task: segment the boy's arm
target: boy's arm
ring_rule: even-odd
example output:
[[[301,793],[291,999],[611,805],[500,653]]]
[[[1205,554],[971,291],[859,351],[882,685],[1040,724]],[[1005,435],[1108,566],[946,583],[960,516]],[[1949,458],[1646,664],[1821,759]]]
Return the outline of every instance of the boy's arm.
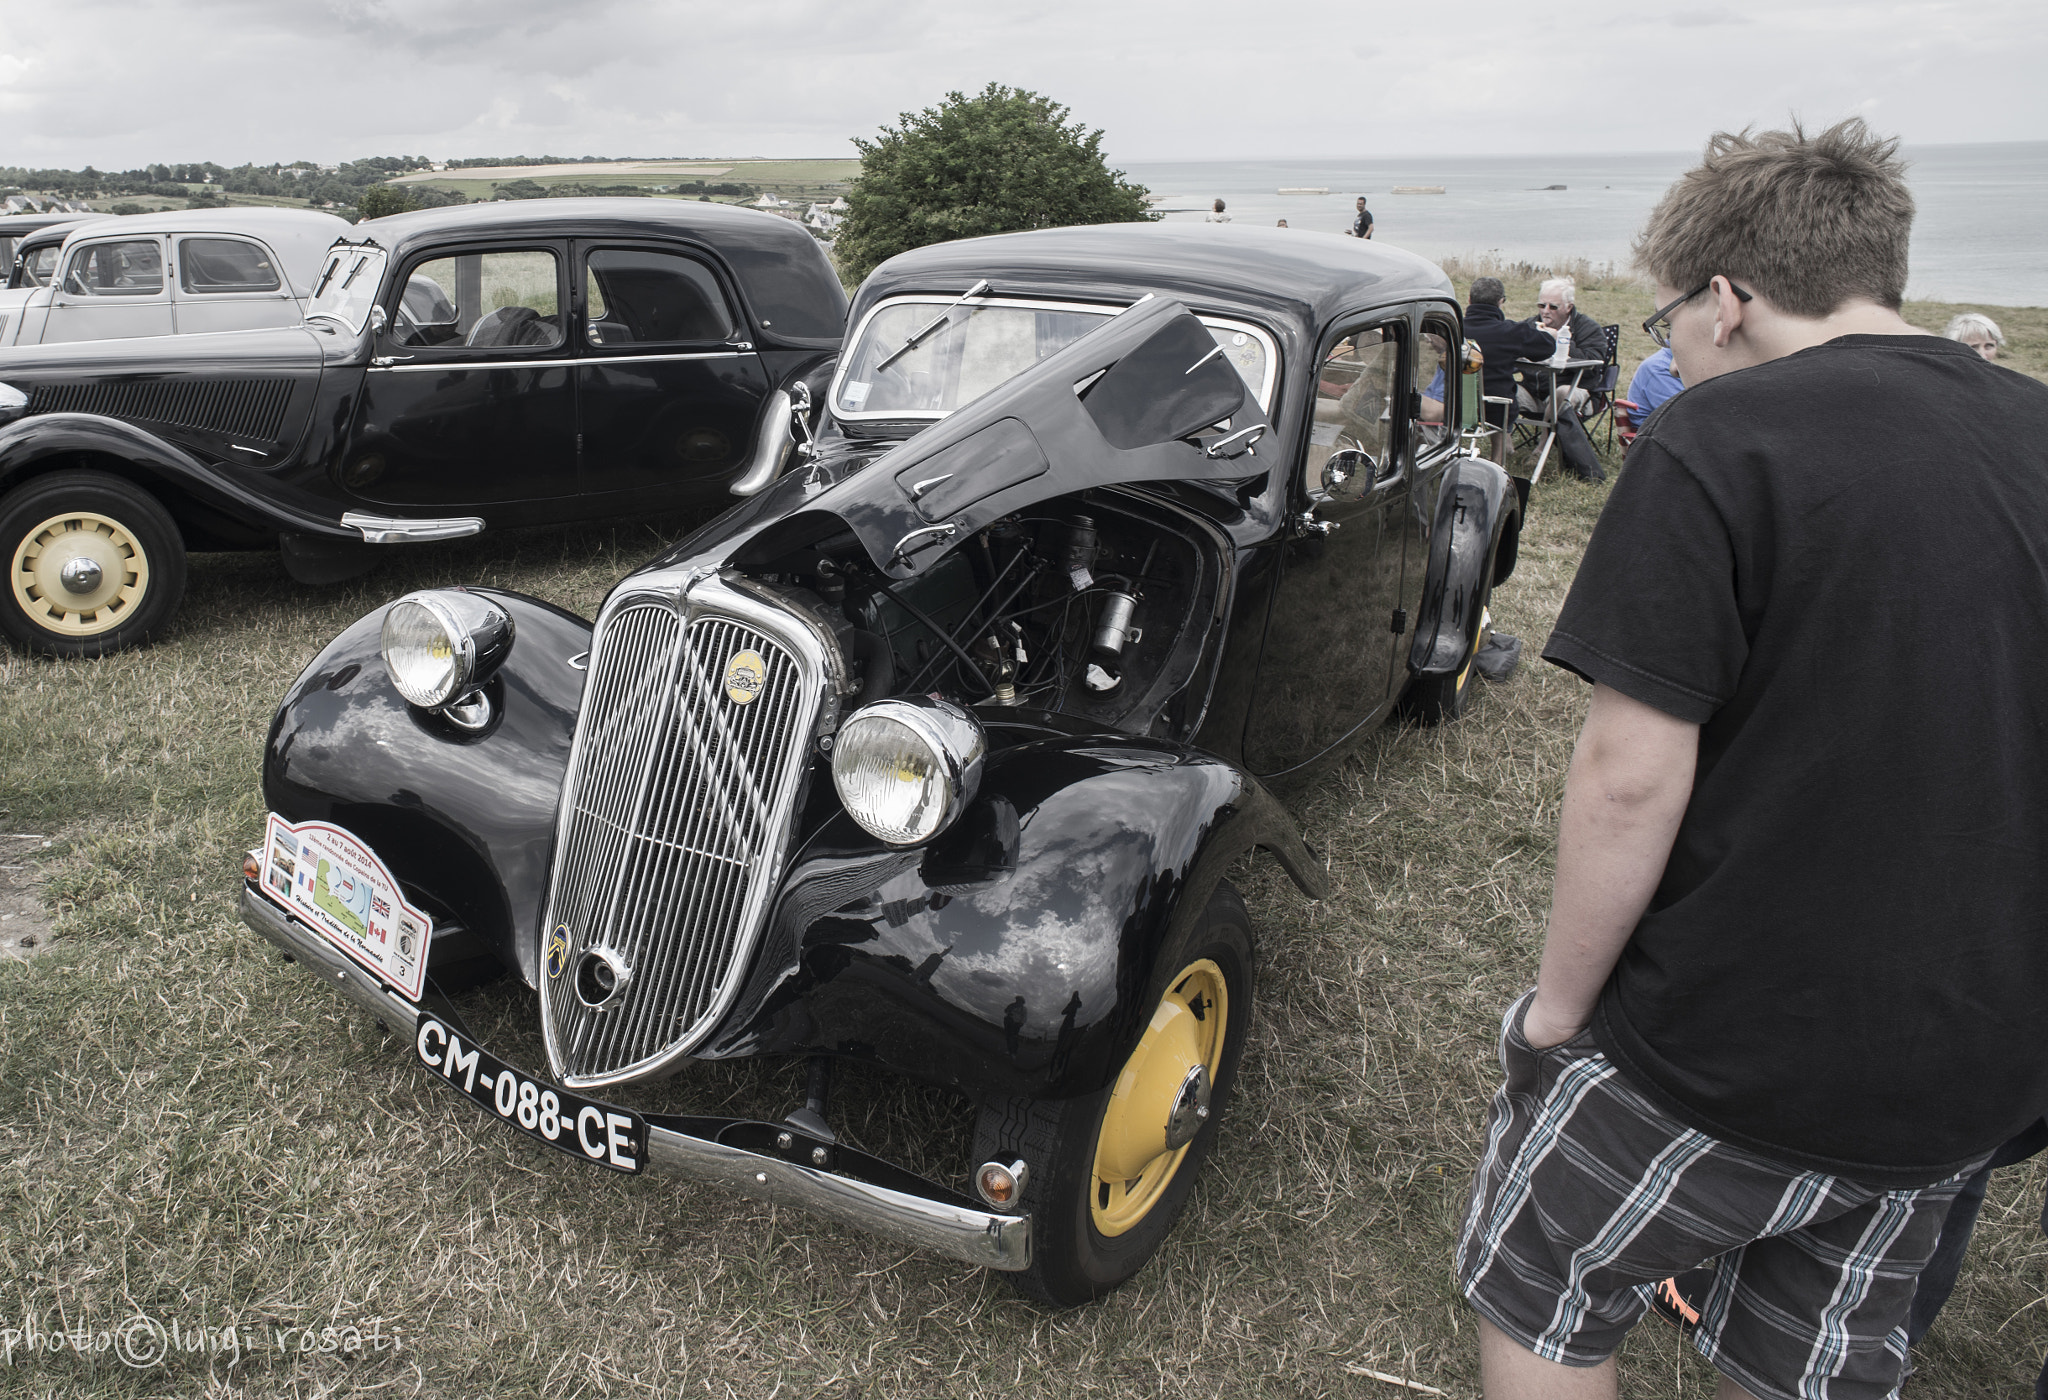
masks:
[[[1524,1032],[1532,1047],[1541,1048],[1568,1040],[1588,1025],[1603,985],[1657,888],[1691,794],[1698,749],[1699,726],[1676,718],[1599,683],[1574,751],[1561,810],[1553,900],[1535,997],[1525,1016]]]

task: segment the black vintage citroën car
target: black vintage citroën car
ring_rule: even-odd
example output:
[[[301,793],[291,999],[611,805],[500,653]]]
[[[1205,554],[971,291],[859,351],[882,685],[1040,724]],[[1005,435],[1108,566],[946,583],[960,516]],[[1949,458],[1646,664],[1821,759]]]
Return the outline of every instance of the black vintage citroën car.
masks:
[[[458,1091],[567,1154],[621,1170],[674,1169],[992,1267],[1056,1305],[1089,1300],[1136,1274],[1181,1212],[1229,1096],[1253,1000],[1253,931],[1226,868],[1262,847],[1312,896],[1322,870],[1268,784],[1328,763],[1398,707],[1435,720],[1461,710],[1493,587],[1512,570],[1523,502],[1499,467],[1459,449],[1459,307],[1438,268],[1377,243],[1174,223],[1055,230],[949,243],[889,260],[861,288],[818,431],[777,480],[615,587],[592,624],[525,596],[479,589],[413,593],[358,621],[308,666],[277,712],[263,772],[269,827],[245,867],[244,918],[318,977],[374,1012]],[[953,1088],[979,1106],[968,1181],[935,1183],[843,1143],[833,1127],[829,1069],[847,1059]],[[808,1100],[774,1124],[634,1111],[630,1087],[707,1059],[807,1057]],[[504,1062],[466,1030],[438,980],[482,959],[533,987],[549,1065],[541,1076]]]
[[[68,312],[64,299],[156,314],[106,340],[0,348],[0,549],[9,581],[0,591],[0,633],[35,651],[92,657],[157,635],[178,607],[189,550],[281,549],[287,570],[304,583],[330,582],[364,572],[385,546],[455,538],[490,528],[668,511],[767,483],[788,448],[793,399],[839,348],[846,299],[819,244],[797,224],[765,213],[677,200],[614,198],[522,201],[421,210],[358,224],[308,268],[304,320],[289,297],[268,329],[223,329],[222,302],[279,297],[280,272],[230,238],[113,233],[67,244],[51,315]],[[116,268],[112,255],[126,248],[142,256]]]

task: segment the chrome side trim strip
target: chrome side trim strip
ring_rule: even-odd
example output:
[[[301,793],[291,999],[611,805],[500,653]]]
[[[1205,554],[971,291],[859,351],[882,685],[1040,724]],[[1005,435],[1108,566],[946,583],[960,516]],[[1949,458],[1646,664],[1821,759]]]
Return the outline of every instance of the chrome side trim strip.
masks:
[[[1028,1268],[1032,1260],[1031,1217],[972,1210],[745,1151],[649,1123],[649,1168],[709,1182],[755,1199],[796,1207],[840,1223],[983,1268],[1013,1272]],[[245,924],[296,960],[307,973],[374,1015],[406,1044],[416,1035],[419,1009],[349,963],[340,952],[245,882],[240,896],[240,912]]]
[[[361,512],[347,512],[342,515],[340,524],[359,531],[366,543],[385,544],[431,541],[464,537],[478,533],[486,526],[481,517],[463,517],[440,519],[418,519],[387,517]]]
[[[746,352],[738,350],[727,351],[535,360],[455,360],[424,364],[374,364],[370,372],[399,373],[437,373],[462,370],[538,369],[610,364],[705,360],[735,358]]]

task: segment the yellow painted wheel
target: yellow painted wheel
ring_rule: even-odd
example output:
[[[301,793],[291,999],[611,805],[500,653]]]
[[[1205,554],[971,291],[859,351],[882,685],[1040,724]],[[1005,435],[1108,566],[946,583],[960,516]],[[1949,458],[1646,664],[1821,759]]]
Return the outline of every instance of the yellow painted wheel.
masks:
[[[8,578],[17,604],[39,628],[64,638],[89,638],[108,632],[133,617],[150,584],[150,557],[134,533],[118,520],[95,511],[81,510],[52,515],[29,529],[14,549]]]
[[[1019,1196],[1007,1208],[1032,1217],[1031,1258],[1025,1269],[1003,1275],[1017,1290],[1056,1306],[1071,1307],[1101,1296],[1137,1274],[1159,1249],[1189,1201],[1230,1101],[1254,1000],[1253,936],[1242,899],[1228,882],[1219,882],[1201,911],[1155,953],[1142,990],[1124,1003],[1130,1016],[1149,1012],[1121,1060],[1104,1060],[1091,1074],[1114,1076],[1089,1092],[1066,1098],[995,1095],[981,1101],[971,1160],[1027,1166]],[[1062,1010],[1047,1018],[1053,1043],[1063,1043]],[[1069,1019],[1083,1003],[1070,1000],[1063,1012]]]
[[[1090,1206],[1094,1227],[1105,1236],[1119,1236],[1143,1220],[1167,1190],[1189,1150],[1189,1143],[1209,1118],[1211,1090],[1220,1070],[1230,1013],[1228,989],[1222,969],[1211,959],[1201,959],[1186,966],[1170,983],[1137,1047],[1123,1066],[1104,1111],[1094,1153]]]

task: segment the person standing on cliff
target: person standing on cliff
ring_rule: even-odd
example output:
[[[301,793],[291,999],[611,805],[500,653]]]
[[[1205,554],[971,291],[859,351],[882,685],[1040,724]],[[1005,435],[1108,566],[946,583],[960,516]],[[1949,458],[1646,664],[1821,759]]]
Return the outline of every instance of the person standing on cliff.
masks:
[[[1363,239],[1369,239],[1373,236],[1374,221],[1364,196],[1358,196],[1356,203],[1356,211],[1348,235]]]
[[[1594,684],[1561,805],[1553,902],[1536,988],[1508,1009],[1500,1039],[1504,1067],[1457,1252],[1460,1287],[1480,1316],[1479,1358],[1488,1397],[1614,1397],[1614,1352],[1660,1280],[1718,1257],[1691,1341],[1720,1373],[1720,1398],[1881,1400],[1898,1392],[1914,1288],[1960,1185],[2048,1106],[2048,720],[2048,559],[2048,388],[1901,319],[1913,205],[1896,147],[1853,118],[1821,132],[1720,133],[1654,210],[1635,251],[1661,303],[1645,330],[1670,349],[1687,389],[1658,412],[1605,505],[1543,656]]]

